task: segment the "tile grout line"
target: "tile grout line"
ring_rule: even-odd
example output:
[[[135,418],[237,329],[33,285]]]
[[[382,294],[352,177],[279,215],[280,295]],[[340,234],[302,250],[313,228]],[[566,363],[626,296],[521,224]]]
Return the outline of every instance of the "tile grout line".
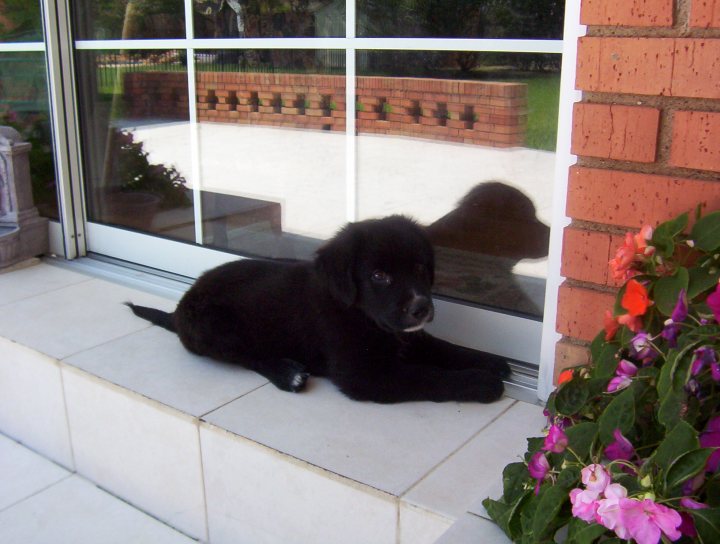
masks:
[[[36,298],[48,295],[48,294],[60,291],[86,283],[95,279],[91,277],[86,277],[86,279],[60,286],[56,288],[47,290],[42,292],[31,294],[21,298],[4,303],[0,303],[0,309],[15,304],[28,301]],[[0,274],[0,279],[2,276]]]
[[[7,506],[0,509],[0,514],[4,513],[17,506],[45,492],[68,479],[78,475],[73,471],[68,471],[68,474],[57,480],[45,486]],[[47,462],[55,463],[48,458],[42,456]],[[21,444],[22,448],[27,446]]]
[[[500,412],[494,417],[474,433],[440,461],[434,465],[419,479],[404,491],[398,495],[398,499],[401,500],[409,493],[428,478],[437,469],[478,436],[491,425],[498,420],[520,401],[513,399],[513,400],[508,407]]]
[[[70,452],[73,473],[77,473],[77,465],[71,429],[66,390],[65,383],[65,378],[63,370],[62,362],[58,360],[58,369],[64,412],[66,424],[66,430]]]
[[[199,417],[196,422],[197,438],[198,442],[200,469],[201,481],[203,500],[205,520],[205,542],[210,542],[210,533],[209,512],[206,479],[206,474],[204,466],[204,458],[201,434],[201,425],[202,421]]]

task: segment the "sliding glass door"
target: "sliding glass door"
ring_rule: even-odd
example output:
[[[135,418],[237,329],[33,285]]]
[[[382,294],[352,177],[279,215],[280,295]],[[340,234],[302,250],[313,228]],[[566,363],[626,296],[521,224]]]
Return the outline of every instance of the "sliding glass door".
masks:
[[[192,277],[223,261],[243,257],[311,259],[315,250],[346,222],[398,213],[409,215],[425,226],[437,252],[438,317],[435,332],[452,340],[535,364],[540,350],[555,162],[564,2],[509,0],[505,2],[324,0],[117,0],[110,2],[75,0],[67,4],[72,58],[65,69],[71,71],[82,181],[82,198],[77,200],[86,217],[85,250]]]

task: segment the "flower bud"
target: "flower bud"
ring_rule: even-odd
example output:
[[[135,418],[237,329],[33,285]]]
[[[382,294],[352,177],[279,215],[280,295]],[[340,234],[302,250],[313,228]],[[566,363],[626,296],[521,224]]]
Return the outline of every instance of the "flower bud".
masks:
[[[652,479],[650,475],[648,474],[640,480],[640,483],[643,488],[650,488],[652,485]]]

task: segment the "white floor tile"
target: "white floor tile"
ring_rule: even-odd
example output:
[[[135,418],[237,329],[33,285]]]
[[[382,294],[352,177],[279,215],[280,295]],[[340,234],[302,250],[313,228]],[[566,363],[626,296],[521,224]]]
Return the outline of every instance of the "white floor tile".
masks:
[[[39,263],[23,268],[7,272],[0,272],[0,306],[65,287],[91,280],[88,276],[47,264]]]
[[[99,489],[87,481],[77,476],[72,476],[56,484],[42,492],[0,513],[0,541],[9,543],[38,544],[188,544],[194,541]]]
[[[18,440],[51,459],[70,469],[74,466],[66,416],[60,367],[58,362],[50,357],[4,338],[0,337],[0,431]]]
[[[445,533],[436,541],[436,544],[509,544],[511,542],[500,528],[495,524],[483,518],[478,517],[472,514],[465,514]]]
[[[336,473],[394,495],[400,495],[511,404],[513,400],[503,399],[490,405],[419,402],[385,405],[350,400],[325,379],[312,379],[307,390],[299,394],[283,392],[274,387],[266,386],[206,416],[206,420],[232,432]]]
[[[151,327],[68,358],[64,362],[83,369],[95,375],[189,414],[199,416],[217,408],[267,383],[266,379],[237,365],[226,364],[191,354],[184,348],[175,334],[158,327]]]
[[[88,281],[62,288],[2,306],[0,314],[0,335],[16,341],[59,359],[148,327],[150,323],[135,316],[122,303],[129,300],[167,310],[173,310],[176,302],[98,279]]]
[[[432,544],[443,534],[444,534],[455,521],[406,503],[401,503],[400,509],[399,528],[399,544]]]
[[[69,476],[70,472],[12,440],[4,436],[0,435],[0,496],[0,512],[12,505],[37,493]]]
[[[205,538],[206,526],[198,431],[197,424],[190,417],[111,385],[76,369],[65,367],[63,371],[68,413],[77,469],[79,473],[111,492],[195,538]]]
[[[392,497],[339,478],[214,427],[202,424],[201,436],[208,508],[209,539],[214,544],[338,544],[394,544],[396,540],[397,506]]]
[[[510,409],[484,429],[466,445],[447,460],[404,496],[403,500],[446,515],[454,519],[463,514],[479,498],[484,498],[502,488],[502,470],[508,463],[520,460],[527,449],[527,437],[542,435],[542,429],[547,420],[542,414],[542,407],[517,401]]]

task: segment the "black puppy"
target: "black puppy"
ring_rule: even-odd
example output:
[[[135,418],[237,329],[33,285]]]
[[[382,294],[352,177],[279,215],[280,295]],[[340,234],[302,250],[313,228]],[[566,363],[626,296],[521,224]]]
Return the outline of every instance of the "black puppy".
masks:
[[[460,347],[433,337],[421,330],[433,317],[431,290],[434,274],[433,250],[423,230],[407,217],[395,216],[350,224],[318,250],[315,262],[289,262],[242,260],[229,263],[204,273],[182,298],[173,314],[127,303],[136,315],[177,333],[185,347],[193,353],[242,365],[261,374],[283,391],[301,391],[309,375],[326,376],[352,399],[389,403],[415,400],[492,402],[503,393],[502,379],[510,374],[509,367],[501,357]]]

